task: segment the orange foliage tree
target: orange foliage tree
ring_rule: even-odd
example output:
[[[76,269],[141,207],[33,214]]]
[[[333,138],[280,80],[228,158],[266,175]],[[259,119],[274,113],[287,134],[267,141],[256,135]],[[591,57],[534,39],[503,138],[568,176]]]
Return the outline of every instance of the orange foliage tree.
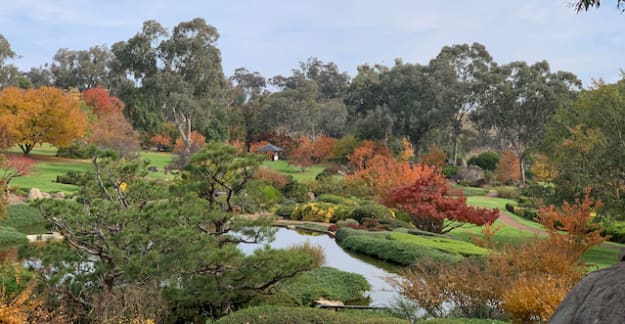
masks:
[[[447,155],[444,151],[433,145],[429,147],[427,152],[422,155],[421,160],[423,164],[435,167],[440,169],[445,165],[445,161],[447,157]]]
[[[336,139],[331,137],[325,136],[320,136],[315,139],[312,143],[313,152],[312,153],[312,159],[315,164],[319,163],[323,160],[331,159],[333,156],[333,152],[336,141]]]
[[[155,135],[150,138],[150,143],[155,146],[156,146],[158,152],[159,151],[163,151],[172,146],[172,141],[171,137],[166,134],[160,133]]]
[[[288,164],[299,165],[303,173],[305,171],[305,167],[309,167],[313,165],[313,161],[312,157],[314,152],[312,143],[306,135],[302,135],[299,140],[298,145],[294,149],[290,151],[288,159]]]
[[[24,153],[28,154],[37,144],[48,143],[58,146],[65,146],[71,144],[75,139],[80,138],[85,134],[87,124],[87,116],[80,109],[79,104],[74,97],[64,94],[61,89],[50,87],[44,87],[26,90],[10,87],[0,91],[0,128],[10,133],[14,142],[18,144]]]
[[[517,155],[511,150],[505,150],[502,154],[496,168],[495,173],[498,180],[507,183],[521,180],[521,170],[520,161]]]
[[[406,186],[391,188],[388,192],[384,201],[385,205],[392,208],[396,208],[409,214],[412,222],[417,228],[434,233],[446,233],[467,223],[480,226],[493,223],[499,216],[499,210],[473,207],[467,205],[466,199],[460,191],[453,191],[443,176],[429,167],[430,172],[422,172],[414,183]]]
[[[585,275],[587,268],[580,265],[579,260],[583,254],[606,239],[599,235],[602,229],[591,225],[591,220],[594,209],[599,208],[600,204],[589,199],[590,189],[586,189],[585,196],[571,204],[565,203],[561,209],[557,209],[553,206],[541,208],[541,222],[547,230],[548,239],[539,238],[529,243],[518,246],[506,246],[488,255],[485,259],[485,263],[466,261],[460,264],[420,264],[405,274],[403,281],[394,283],[399,287],[402,294],[415,301],[433,316],[438,317],[448,315],[444,305],[456,305],[454,312],[459,316],[512,319],[514,323],[546,322],[571,288]],[[486,246],[495,247],[487,242]]]
[[[96,117],[96,121],[92,124],[92,133],[88,141],[100,148],[111,149],[119,152],[122,156],[129,157],[133,157],[140,149],[140,142],[138,133],[134,131],[131,124],[123,117],[124,103],[116,97],[109,95],[108,91],[100,87],[96,87],[85,91],[83,94],[83,100],[88,107],[90,107]]]
[[[206,140],[203,135],[196,131],[192,131],[190,135],[191,142],[190,151],[190,155],[198,151],[206,145]],[[184,152],[185,146],[184,141],[180,138],[178,138],[174,146],[173,153],[180,155]]]
[[[402,138],[400,151],[398,155],[398,160],[401,161],[408,161],[415,156],[414,150],[412,144],[408,138],[404,136]]]
[[[547,156],[541,154],[537,154],[532,161],[531,172],[534,180],[538,181],[542,181],[549,182],[553,181],[558,174],[557,170],[555,168]]]

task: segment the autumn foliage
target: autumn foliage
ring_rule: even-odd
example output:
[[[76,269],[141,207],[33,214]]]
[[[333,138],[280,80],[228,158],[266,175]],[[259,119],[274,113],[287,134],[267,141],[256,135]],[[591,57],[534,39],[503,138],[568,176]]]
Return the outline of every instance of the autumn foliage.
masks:
[[[495,172],[497,179],[502,182],[507,183],[521,180],[520,162],[518,156],[514,152],[510,150],[505,150],[502,154],[496,168]]]
[[[298,165],[302,170],[313,165],[313,154],[314,152],[312,143],[308,137],[304,135],[302,135],[297,146],[289,152],[288,164]]]
[[[499,216],[499,211],[495,209],[490,209],[471,207],[467,205],[466,199],[461,192],[456,192],[452,190],[443,176],[429,168],[427,172],[422,172],[415,182],[409,185],[391,188],[388,192],[384,201],[385,205],[408,213],[414,225],[420,229],[435,233],[446,233],[460,226],[464,223],[468,223],[480,226],[493,223]]]
[[[33,160],[28,157],[10,154],[5,156],[0,155],[0,220],[6,216],[6,209],[8,202],[7,200],[8,188],[10,181],[15,177],[28,174],[31,170],[33,165]]]
[[[107,90],[101,87],[97,87],[86,90],[82,95],[83,100],[87,106],[91,107],[94,114],[100,117],[101,116],[113,114],[117,113],[121,113],[124,109],[125,105],[118,97],[110,96]]]
[[[192,154],[198,151],[203,147],[204,147],[206,143],[206,139],[203,135],[196,131],[192,131],[190,136],[192,144],[191,145],[191,154]],[[182,154],[182,153],[184,149],[184,143],[182,139],[178,138],[175,143],[173,151],[173,153],[178,154]]]
[[[0,130],[10,136],[12,142],[19,145],[26,155],[38,144],[49,143],[58,146],[65,146],[71,144],[74,140],[82,137],[85,133],[88,124],[86,114],[81,111],[77,100],[70,95],[66,95],[61,89],[50,87],[44,87],[26,90],[10,87],[0,91]]]
[[[447,157],[447,155],[444,151],[433,145],[429,147],[428,151],[421,156],[421,164],[432,166],[440,169],[445,165],[445,161]]]
[[[590,225],[593,210],[601,205],[588,197],[591,190],[587,189],[584,197],[571,204],[565,203],[561,210],[551,206],[541,208],[541,220],[547,231],[548,239],[537,238],[533,241],[519,246],[505,246],[487,256],[484,263],[468,260],[459,264],[419,264],[404,274],[405,280],[394,283],[403,295],[415,301],[431,315],[436,317],[447,316],[450,310],[445,305],[454,305],[454,315],[466,317],[476,317],[496,319],[511,319],[515,323],[530,323],[547,321],[571,288],[585,275],[587,268],[580,266],[579,259],[588,249],[599,244],[605,239],[599,236],[601,229]],[[484,240],[491,241],[497,229],[492,232],[489,226],[488,237]],[[493,242],[486,242],[485,246],[494,247]]]

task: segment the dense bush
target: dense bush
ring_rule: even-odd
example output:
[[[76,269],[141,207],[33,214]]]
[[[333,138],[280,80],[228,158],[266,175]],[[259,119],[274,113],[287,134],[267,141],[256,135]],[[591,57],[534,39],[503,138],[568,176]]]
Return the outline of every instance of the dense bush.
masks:
[[[317,201],[341,205],[354,207],[358,205],[358,202],[357,202],[352,199],[347,198],[340,196],[332,194],[322,194],[317,197]]]
[[[529,220],[534,221],[538,221],[539,217],[540,217],[539,212],[538,210],[531,208],[521,207],[510,203],[506,203],[505,208],[510,212],[514,214]]]
[[[395,218],[395,213],[390,209],[382,205],[371,202],[357,207],[351,212],[350,218],[351,218],[361,223],[364,218],[371,218],[381,220],[389,221]]]
[[[245,200],[246,200],[253,204],[254,210],[256,211],[263,210],[261,211],[271,210],[284,199],[280,191],[269,184],[261,180],[253,180],[248,182],[245,191]]]
[[[266,324],[302,324],[323,323],[346,324],[358,323],[367,324],[402,324],[409,323],[408,321],[396,318],[389,314],[375,311],[353,311],[353,310],[337,312],[332,310],[328,310],[305,307],[258,306],[240,310],[218,320],[216,324],[238,324],[243,323]]]
[[[497,191],[498,197],[508,199],[516,200],[521,196],[520,192],[517,188],[510,186],[499,186],[501,187],[496,187],[495,190]]]
[[[280,206],[276,209],[275,213],[277,216],[286,218],[290,218],[293,211],[296,207],[296,205],[292,204],[285,204]]]
[[[456,166],[450,165],[442,167],[442,171],[443,175],[447,178],[450,179],[456,176],[458,172],[458,167]]]
[[[260,166],[255,172],[253,178],[254,179],[262,180],[276,188],[281,189],[289,183],[289,178],[283,174],[272,170],[264,166]]]
[[[70,146],[64,147],[59,147],[56,154],[59,157],[77,159],[87,159],[93,157],[97,149],[95,145],[90,144],[86,144],[78,142],[73,142]]]
[[[284,282],[279,285],[279,289],[287,292],[304,306],[312,306],[318,299],[322,297],[328,300],[339,301],[346,303],[361,300],[365,298],[364,293],[370,289],[370,285],[362,275],[343,271],[329,267],[321,267],[310,271],[302,273],[295,277]]]
[[[434,248],[418,244],[413,244],[390,239],[390,233],[386,232],[374,232],[374,233],[343,228],[336,232],[336,239],[339,245],[344,248],[356,252],[364,254],[383,260],[406,266],[413,264],[418,260],[423,259],[430,259],[439,262],[447,263],[460,261],[464,258],[459,254],[446,253]]]
[[[16,204],[8,207],[7,214],[7,218],[3,219],[0,223],[1,226],[13,227],[19,232],[27,234],[40,234],[45,233],[47,229],[46,226],[47,222],[40,213],[39,209],[23,204]]]
[[[25,234],[18,232],[15,228],[11,227],[0,227],[0,249],[11,247],[15,247],[27,244],[28,242]]]
[[[308,193],[308,188],[303,184],[294,179],[293,177],[289,176],[288,181],[280,190],[284,197],[295,201],[299,203],[306,202],[310,200]]]
[[[615,242],[621,243],[625,243],[625,222],[621,221],[619,222],[613,222],[606,226],[604,232],[605,235],[609,235],[612,237],[608,240]]]
[[[79,185],[83,183],[85,178],[83,173],[78,171],[68,171],[66,174],[62,175],[57,175],[56,180],[57,183],[76,185]]]
[[[352,211],[351,208],[340,205],[321,202],[312,202],[300,205],[293,209],[291,216],[291,220],[298,220],[322,222],[327,223],[349,218]]]
[[[488,151],[478,155],[470,158],[467,162],[468,165],[474,165],[479,167],[484,170],[493,171],[495,170],[499,161],[499,156],[496,152],[492,151]]]

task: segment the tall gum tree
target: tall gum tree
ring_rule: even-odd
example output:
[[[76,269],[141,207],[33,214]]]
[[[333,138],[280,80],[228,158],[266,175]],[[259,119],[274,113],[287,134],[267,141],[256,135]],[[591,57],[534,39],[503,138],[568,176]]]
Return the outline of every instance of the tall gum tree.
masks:
[[[191,133],[193,129],[203,129],[210,118],[210,109],[220,105],[227,85],[221,67],[221,53],[215,45],[219,36],[215,27],[208,25],[203,18],[196,18],[190,21],[181,22],[168,33],[158,22],[151,20],[144,23],[143,30],[125,42],[119,42],[113,45],[112,50],[119,63],[119,67],[126,75],[131,75],[136,86],[145,94],[154,96],[166,116],[174,122],[185,147],[181,156],[183,165],[188,164],[191,153],[192,138]]]

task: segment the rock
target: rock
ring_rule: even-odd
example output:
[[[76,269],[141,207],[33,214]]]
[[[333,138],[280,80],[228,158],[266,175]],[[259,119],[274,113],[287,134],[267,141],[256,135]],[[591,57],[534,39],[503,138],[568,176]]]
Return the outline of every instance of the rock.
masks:
[[[158,167],[154,166],[150,166],[149,168],[148,166],[148,170],[152,172],[158,172]]]
[[[474,166],[467,166],[469,167],[459,169],[457,175],[458,179],[465,182],[472,184],[478,184],[484,181],[484,171],[480,167]]]
[[[51,198],[51,195],[49,193],[45,192],[41,192],[42,198],[47,198],[47,199]]]
[[[344,303],[340,301],[336,301],[328,300],[322,297],[321,297],[315,302],[320,306],[344,306]]]
[[[52,198],[57,199],[63,199],[65,198],[65,194],[62,192],[59,192],[52,194]]]
[[[603,323],[625,323],[625,262],[621,262],[614,266],[593,272],[577,283],[560,304],[554,313],[549,323],[560,324]]]
[[[29,191],[28,198],[28,199],[32,200],[43,199],[43,196],[41,192],[38,188],[33,188]]]

